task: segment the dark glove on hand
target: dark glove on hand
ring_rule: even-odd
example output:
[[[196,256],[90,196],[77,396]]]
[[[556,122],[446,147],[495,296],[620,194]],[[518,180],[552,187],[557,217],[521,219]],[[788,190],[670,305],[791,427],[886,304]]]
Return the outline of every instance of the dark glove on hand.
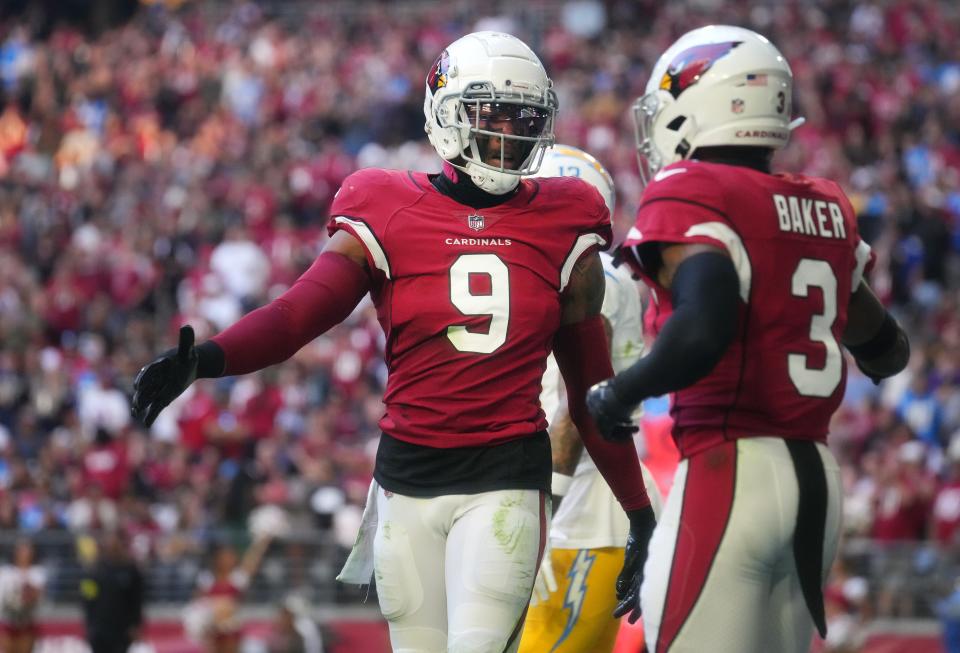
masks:
[[[624,404],[614,392],[611,379],[607,379],[591,387],[586,396],[586,405],[593,418],[602,437],[611,441],[628,441],[639,430],[632,417],[637,406]]]
[[[630,530],[625,547],[624,564],[616,582],[616,592],[618,603],[613,614],[616,619],[629,613],[628,620],[631,624],[635,623],[641,615],[640,598],[640,590],[643,580],[643,570],[647,557],[649,540],[656,524],[656,520],[652,507],[647,507],[627,513],[630,520]]]
[[[141,419],[147,427],[151,426],[159,413],[177,397],[196,379],[199,357],[194,344],[194,332],[191,326],[187,325],[180,328],[178,348],[167,351],[140,370],[133,384],[134,393],[131,405],[131,411],[134,417]]]
[[[859,359],[854,358],[856,365],[863,374],[870,379],[875,386],[879,385],[884,377],[870,370],[868,364],[859,360]]]

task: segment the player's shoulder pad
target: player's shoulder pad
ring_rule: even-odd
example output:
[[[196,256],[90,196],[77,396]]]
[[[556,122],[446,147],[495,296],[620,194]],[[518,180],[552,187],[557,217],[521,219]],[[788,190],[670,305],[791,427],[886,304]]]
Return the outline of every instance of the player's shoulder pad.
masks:
[[[663,168],[654,175],[644,190],[641,201],[641,206],[656,201],[669,199],[707,205],[718,209],[722,207],[723,187],[725,177],[731,174],[730,167],[693,160],[677,162]]]
[[[857,212],[843,188],[837,181],[828,178],[805,175],[798,175],[807,181],[816,192],[838,203],[842,209],[846,228],[847,237],[855,246],[860,240],[857,218]]]
[[[354,172],[345,179],[335,195],[330,211],[331,216],[365,217],[371,207],[386,200],[396,199],[403,193],[415,192],[419,190],[406,171],[377,168],[364,168]]]
[[[535,180],[539,185],[539,189],[534,200],[547,210],[554,209],[568,218],[578,221],[585,221],[591,224],[598,222],[609,222],[610,218],[605,202],[599,191],[591,184],[579,178],[571,176],[560,176],[556,177],[542,177]]]

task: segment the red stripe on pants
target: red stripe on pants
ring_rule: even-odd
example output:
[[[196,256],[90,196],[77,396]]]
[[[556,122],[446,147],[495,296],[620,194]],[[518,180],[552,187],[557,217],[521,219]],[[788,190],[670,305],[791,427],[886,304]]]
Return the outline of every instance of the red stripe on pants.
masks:
[[[699,453],[689,459],[677,538],[656,647],[656,653],[666,653],[686,622],[703,589],[724,534],[732,508],[736,476],[736,442],[728,442]]]

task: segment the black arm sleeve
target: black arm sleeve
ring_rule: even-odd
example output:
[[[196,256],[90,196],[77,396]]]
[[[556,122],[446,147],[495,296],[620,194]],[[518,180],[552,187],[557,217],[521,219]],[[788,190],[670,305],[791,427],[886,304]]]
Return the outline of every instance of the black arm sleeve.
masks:
[[[897,374],[905,368],[909,361],[910,355],[910,344],[906,333],[888,311],[876,334],[867,342],[856,345],[847,345],[847,348],[854,357],[859,368],[876,383],[883,379]]]
[[[686,259],[678,266],[671,288],[673,312],[664,325],[648,355],[616,376],[613,381],[613,389],[616,396],[626,404],[636,404],[646,398],[676,391],[693,384],[711,371],[728,348],[736,333],[739,301],[739,280],[732,261],[725,255],[706,251]]]

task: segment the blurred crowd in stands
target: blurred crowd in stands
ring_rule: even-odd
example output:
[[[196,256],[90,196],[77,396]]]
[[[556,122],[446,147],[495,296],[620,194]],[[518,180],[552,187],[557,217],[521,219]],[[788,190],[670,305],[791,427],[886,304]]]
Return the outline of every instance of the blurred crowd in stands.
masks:
[[[878,258],[871,284],[913,334],[913,356],[908,372],[876,387],[854,369],[831,436],[846,477],[848,532],[884,542],[869,564],[887,571],[871,610],[900,615],[933,608],[901,605],[899,586],[924,569],[933,574],[960,549],[960,87],[960,6],[948,0],[822,0],[806,2],[606,0],[531,2],[362,3],[146,3],[126,25],[91,35],[63,25],[39,31],[29,12],[0,24],[0,529],[84,531],[111,526],[128,532],[141,559],[168,559],[208,544],[203,535],[216,526],[245,530],[247,513],[258,504],[286,507],[293,527],[327,529],[345,548],[353,542],[376,448],[384,375],[381,330],[369,305],[281,366],[245,378],[199,381],[147,431],[129,418],[128,392],[139,367],[175,342],[178,326],[190,322],[202,340],[283,291],[311,262],[324,243],[328,206],[342,179],[357,167],[378,166],[438,170],[438,160],[423,137],[423,80],[430,63],[448,42],[473,29],[501,29],[523,37],[540,53],[561,97],[557,140],[587,148],[611,170],[618,188],[617,232],[629,227],[641,191],[629,106],[644,89],[651,64],[674,38],[697,25],[720,22],[749,26],[769,36],[791,61],[796,79],[795,112],[808,120],[777,159],[778,169],[836,178],[848,192]],[[839,568],[832,597],[851,615],[858,604],[854,572]],[[906,562],[892,552],[903,541],[925,541],[929,555],[911,554]]]

